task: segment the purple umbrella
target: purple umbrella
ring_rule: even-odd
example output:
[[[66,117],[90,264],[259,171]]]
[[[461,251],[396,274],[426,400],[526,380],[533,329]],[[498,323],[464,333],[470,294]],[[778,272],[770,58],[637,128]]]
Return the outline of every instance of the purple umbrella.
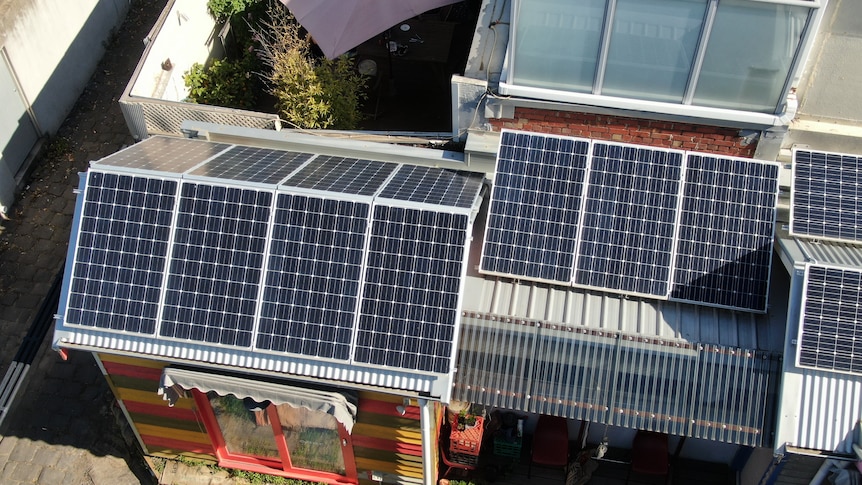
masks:
[[[280,0],[292,13],[299,23],[308,31],[327,58],[333,59],[393,26],[405,20],[435,8],[455,3],[461,0]]]

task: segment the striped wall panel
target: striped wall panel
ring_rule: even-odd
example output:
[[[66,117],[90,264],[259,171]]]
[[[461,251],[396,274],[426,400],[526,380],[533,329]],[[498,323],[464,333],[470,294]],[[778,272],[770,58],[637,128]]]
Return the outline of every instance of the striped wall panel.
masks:
[[[396,408],[403,405],[403,397],[369,392],[360,392],[357,422],[353,429],[352,440],[358,475],[361,483],[380,483],[369,480],[373,474],[383,478],[383,483],[413,484],[422,483],[422,442],[419,409],[414,400],[410,406],[406,406],[404,416]]]
[[[180,399],[173,408],[157,394],[161,373],[166,364],[157,361],[103,354],[97,354],[107,373],[106,378],[117,399],[122,403],[129,415],[130,421],[141,441],[141,445],[147,454],[169,458],[183,456],[200,460],[216,461],[215,453],[202,421],[193,408],[194,403],[192,399]]]

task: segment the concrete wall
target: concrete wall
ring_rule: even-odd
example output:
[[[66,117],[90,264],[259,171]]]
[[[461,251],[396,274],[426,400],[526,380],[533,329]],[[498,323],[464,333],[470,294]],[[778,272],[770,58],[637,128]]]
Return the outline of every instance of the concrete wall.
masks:
[[[130,0],[0,0],[0,44],[13,76],[19,87],[18,91],[28,116],[40,135],[54,134],[59,128],[83,90],[102,56],[111,34],[121,23],[127,13]],[[17,168],[22,165],[21,160],[1,160],[4,170],[0,170],[0,212],[6,212],[13,201],[14,189],[8,180],[13,167]],[[14,137],[7,144],[17,143]],[[18,146],[14,152],[23,151]],[[0,147],[5,153],[7,147]]]
[[[598,114],[558,111],[516,107],[512,118],[489,119],[488,121],[496,131],[504,128],[622,142],[743,157],[752,157],[756,149],[757,145],[740,136],[738,129],[664,121],[650,120]]]
[[[175,0],[167,5],[164,20],[148,51],[130,92],[131,96],[182,102],[188,97],[188,90],[184,85],[183,75],[195,63],[205,64],[212,58],[221,58],[224,54],[224,49],[217,36],[215,20],[207,13],[207,0]]]

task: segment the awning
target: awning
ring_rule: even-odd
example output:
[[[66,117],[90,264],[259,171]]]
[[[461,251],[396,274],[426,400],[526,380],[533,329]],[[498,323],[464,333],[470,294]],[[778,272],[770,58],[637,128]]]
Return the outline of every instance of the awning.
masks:
[[[291,386],[283,383],[262,381],[246,378],[173,367],[166,367],[163,371],[158,392],[172,406],[180,396],[179,388],[186,390],[196,389],[202,392],[215,392],[221,396],[231,394],[239,398],[249,398],[257,402],[269,401],[275,404],[285,404],[295,407],[302,407],[331,415],[351,433],[357,411],[356,398],[350,399],[346,393]]]

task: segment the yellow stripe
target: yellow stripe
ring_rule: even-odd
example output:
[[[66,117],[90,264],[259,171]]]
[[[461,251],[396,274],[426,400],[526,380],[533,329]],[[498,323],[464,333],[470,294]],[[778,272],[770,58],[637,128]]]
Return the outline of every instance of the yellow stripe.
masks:
[[[145,424],[135,424],[139,434],[171,439],[211,445],[211,441],[209,437],[206,433],[188,431]]]
[[[358,458],[360,457],[371,460],[390,461],[395,461],[409,465],[409,464],[414,463],[421,467],[422,457],[413,455],[406,454],[359,447],[354,447],[354,456]]]
[[[386,439],[399,442],[420,445],[422,444],[421,431],[414,429],[392,428],[361,423],[356,423],[353,429],[353,434],[378,438]]]
[[[201,461],[205,461],[215,463],[218,461],[217,457],[207,454],[200,454],[165,448],[156,448],[148,445],[148,454],[154,456],[172,459],[176,459],[180,457],[185,457]]]
[[[422,478],[422,467],[412,467],[394,463],[374,460],[369,460],[362,458],[355,458],[357,469],[368,470],[381,471],[407,477]]]
[[[167,366],[166,362],[157,361],[148,359],[142,359],[124,356],[107,354],[98,354],[99,358],[103,361],[129,365],[132,366],[149,368],[162,369]]]
[[[121,400],[126,401],[131,401],[164,406],[168,406],[168,403],[159,395],[155,392],[138,390],[137,389],[121,388],[119,387],[115,389]],[[182,409],[193,409],[194,405],[194,400],[191,398],[182,398],[176,401],[175,407]]]
[[[360,403],[360,409],[361,407],[361,401],[364,399],[395,403],[400,405],[403,404],[404,397],[396,395],[380,393],[368,391],[359,391]],[[410,399],[409,402],[411,406],[418,406],[418,400],[414,399]]]

